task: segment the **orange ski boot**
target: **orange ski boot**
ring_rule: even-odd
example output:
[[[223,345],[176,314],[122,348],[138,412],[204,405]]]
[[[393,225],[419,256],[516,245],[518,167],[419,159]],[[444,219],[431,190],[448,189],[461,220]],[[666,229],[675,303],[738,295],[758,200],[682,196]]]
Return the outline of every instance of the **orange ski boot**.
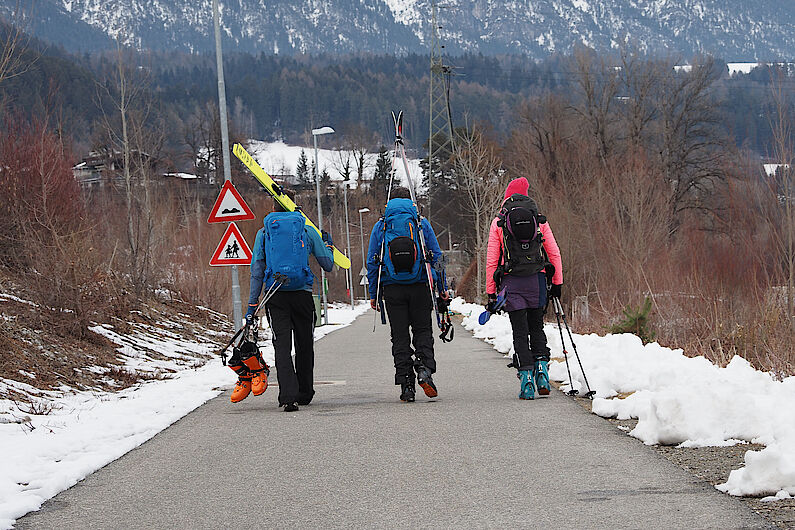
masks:
[[[252,383],[252,376],[248,369],[244,364],[236,365],[231,365],[230,363],[229,367],[238,374],[238,380],[231,395],[231,402],[236,403],[241,401],[247,397],[251,391]]]
[[[267,388],[269,371],[268,366],[264,362],[259,354],[256,354],[244,360],[243,362],[250,372],[252,376],[251,383],[251,389],[254,395],[258,396],[265,392]]]

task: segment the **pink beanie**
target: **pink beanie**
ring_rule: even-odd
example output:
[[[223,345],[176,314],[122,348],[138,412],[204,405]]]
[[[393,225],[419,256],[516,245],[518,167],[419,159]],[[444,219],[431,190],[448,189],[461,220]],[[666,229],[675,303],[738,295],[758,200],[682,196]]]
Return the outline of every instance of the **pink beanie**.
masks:
[[[513,180],[509,183],[505,192],[505,200],[514,194],[518,194],[527,195],[529,190],[529,183],[525,177],[521,177]]]

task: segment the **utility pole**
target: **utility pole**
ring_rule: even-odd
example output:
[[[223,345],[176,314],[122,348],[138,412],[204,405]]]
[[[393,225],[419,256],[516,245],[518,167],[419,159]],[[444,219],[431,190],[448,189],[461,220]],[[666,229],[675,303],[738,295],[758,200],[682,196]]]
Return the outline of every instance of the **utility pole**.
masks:
[[[224,181],[231,181],[231,167],[225,91],[220,24],[218,5],[218,0],[213,0],[212,4],[216,50],[219,108],[222,143]],[[237,265],[231,266],[232,281],[233,313],[235,331],[239,330],[242,324],[242,315],[238,269]]]
[[[439,39],[439,29],[442,29],[437,19],[437,9],[449,6],[437,6],[436,2],[432,1],[432,12],[430,41],[429,124],[428,157],[428,207],[426,213],[426,217],[430,223],[433,209],[434,178],[434,167],[440,170],[443,161],[438,158],[447,150],[454,153],[454,142],[449,97],[452,66],[444,64],[442,53],[444,48]]]

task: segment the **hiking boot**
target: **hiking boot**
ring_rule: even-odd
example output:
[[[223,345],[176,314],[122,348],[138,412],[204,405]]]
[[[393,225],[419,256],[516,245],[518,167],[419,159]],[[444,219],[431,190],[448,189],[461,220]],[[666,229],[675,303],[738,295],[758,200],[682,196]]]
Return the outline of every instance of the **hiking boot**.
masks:
[[[307,396],[308,395],[303,395],[299,393],[299,399],[297,400],[297,404],[302,406],[309,405],[311,402],[313,398],[315,392],[313,391]]]
[[[294,412],[299,410],[298,404],[294,403],[289,403],[284,405],[284,412]]]
[[[247,397],[251,391],[252,383],[252,376],[243,376],[239,378],[231,395],[231,402],[236,403],[241,401]]]
[[[517,376],[520,381],[520,389],[519,398],[526,400],[533,400],[535,396],[534,382],[532,374],[530,370],[519,370]]]
[[[548,373],[548,361],[536,361],[535,363],[533,372],[535,385],[539,395],[546,396],[550,394],[550,385]]]
[[[418,384],[422,387],[427,397],[434,398],[438,396],[438,392],[432,378],[430,370],[423,366],[420,366],[417,371],[417,380]]]
[[[413,381],[409,381],[401,384],[401,391],[400,400],[406,402],[415,402],[415,387]]]

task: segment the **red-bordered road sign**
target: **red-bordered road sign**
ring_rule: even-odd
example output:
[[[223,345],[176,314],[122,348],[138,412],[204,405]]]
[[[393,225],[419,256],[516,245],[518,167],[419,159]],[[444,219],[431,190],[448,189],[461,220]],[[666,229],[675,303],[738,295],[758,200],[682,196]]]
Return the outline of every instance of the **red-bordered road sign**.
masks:
[[[255,219],[254,213],[245,202],[240,194],[228,179],[224,184],[209,216],[208,223],[229,222],[234,221],[251,220]]]
[[[230,223],[212,257],[210,261],[210,266],[243,265],[250,265],[252,257],[252,252],[235,223]]]

